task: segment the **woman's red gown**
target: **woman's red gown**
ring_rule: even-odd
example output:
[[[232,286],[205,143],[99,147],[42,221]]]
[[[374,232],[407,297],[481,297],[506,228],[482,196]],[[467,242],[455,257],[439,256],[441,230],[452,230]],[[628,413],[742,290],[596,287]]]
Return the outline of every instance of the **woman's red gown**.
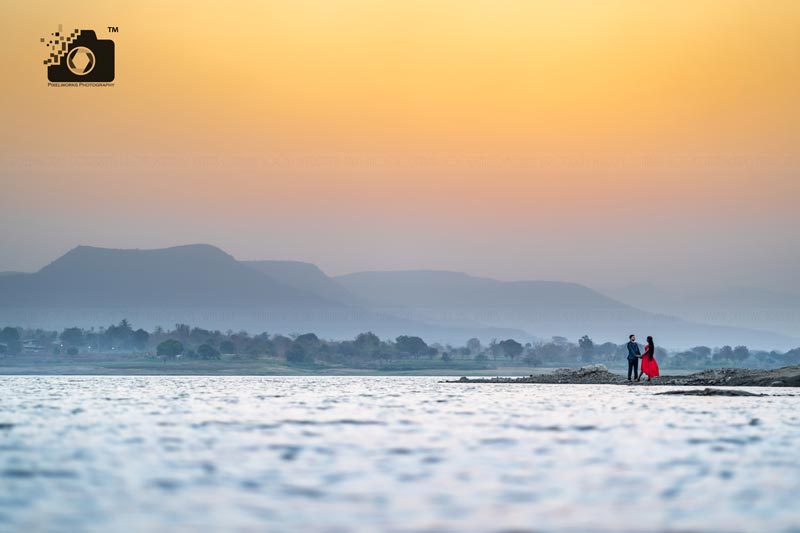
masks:
[[[654,357],[649,351],[649,346],[645,346],[645,351],[642,357],[641,372],[642,374],[646,374],[649,378],[660,376],[659,368],[657,362]]]

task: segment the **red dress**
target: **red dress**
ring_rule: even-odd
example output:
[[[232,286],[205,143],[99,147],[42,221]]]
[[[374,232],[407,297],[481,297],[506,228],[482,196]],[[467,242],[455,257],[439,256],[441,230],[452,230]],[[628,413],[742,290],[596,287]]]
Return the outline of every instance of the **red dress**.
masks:
[[[657,362],[654,357],[649,351],[649,346],[645,346],[645,351],[642,357],[641,372],[642,374],[646,374],[649,378],[660,376],[659,368]]]

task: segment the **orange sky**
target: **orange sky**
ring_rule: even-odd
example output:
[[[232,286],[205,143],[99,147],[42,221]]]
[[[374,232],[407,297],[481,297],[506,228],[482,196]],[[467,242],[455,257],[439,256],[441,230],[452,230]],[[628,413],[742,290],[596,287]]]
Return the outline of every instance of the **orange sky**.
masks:
[[[332,273],[369,268],[448,268],[501,277],[567,279],[603,286],[642,281],[702,282],[715,278],[748,285],[766,283],[800,290],[793,277],[800,262],[796,232],[800,122],[800,3],[793,1],[429,1],[278,1],[180,2],[5,2],[0,5],[0,53],[5,66],[0,131],[0,269],[35,269],[76,244],[151,247],[209,241],[242,258],[293,258],[313,261]],[[117,43],[117,77],[114,88],[47,88],[40,38],[61,25],[94,30]],[[119,26],[119,34],[107,34],[108,25]]]

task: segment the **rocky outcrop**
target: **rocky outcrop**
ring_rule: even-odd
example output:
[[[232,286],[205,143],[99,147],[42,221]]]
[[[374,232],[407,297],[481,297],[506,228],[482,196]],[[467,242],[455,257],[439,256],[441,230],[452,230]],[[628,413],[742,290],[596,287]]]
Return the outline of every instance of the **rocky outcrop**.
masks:
[[[770,370],[737,369],[729,368],[707,370],[683,376],[662,376],[649,381],[628,381],[624,376],[610,372],[605,365],[597,364],[574,369],[558,369],[550,373],[517,378],[496,377],[492,378],[472,378],[462,377],[458,380],[448,383],[523,383],[546,384],[610,384],[639,386],[656,385],[665,386],[743,386],[776,387],[800,387],[800,366],[793,366]]]
[[[769,396],[765,394],[758,394],[741,390],[704,388],[706,389],[696,389],[684,390],[680,389],[657,393],[657,395],[674,395],[697,396],[717,396],[740,397],[754,397]]]

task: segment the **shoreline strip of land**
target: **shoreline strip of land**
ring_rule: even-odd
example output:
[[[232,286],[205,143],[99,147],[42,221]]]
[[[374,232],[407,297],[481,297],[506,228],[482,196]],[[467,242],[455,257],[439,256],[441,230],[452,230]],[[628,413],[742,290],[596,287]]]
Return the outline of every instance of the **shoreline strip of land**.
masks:
[[[770,370],[762,370],[731,368],[710,369],[680,376],[671,376],[667,375],[656,377],[649,382],[645,376],[639,380],[628,380],[625,376],[611,372],[605,365],[597,364],[574,369],[558,369],[551,373],[516,377],[468,378],[464,376],[457,380],[444,381],[444,383],[483,383],[506,384],[582,384],[668,386],[719,386],[778,387],[800,387],[800,366],[791,366]]]

